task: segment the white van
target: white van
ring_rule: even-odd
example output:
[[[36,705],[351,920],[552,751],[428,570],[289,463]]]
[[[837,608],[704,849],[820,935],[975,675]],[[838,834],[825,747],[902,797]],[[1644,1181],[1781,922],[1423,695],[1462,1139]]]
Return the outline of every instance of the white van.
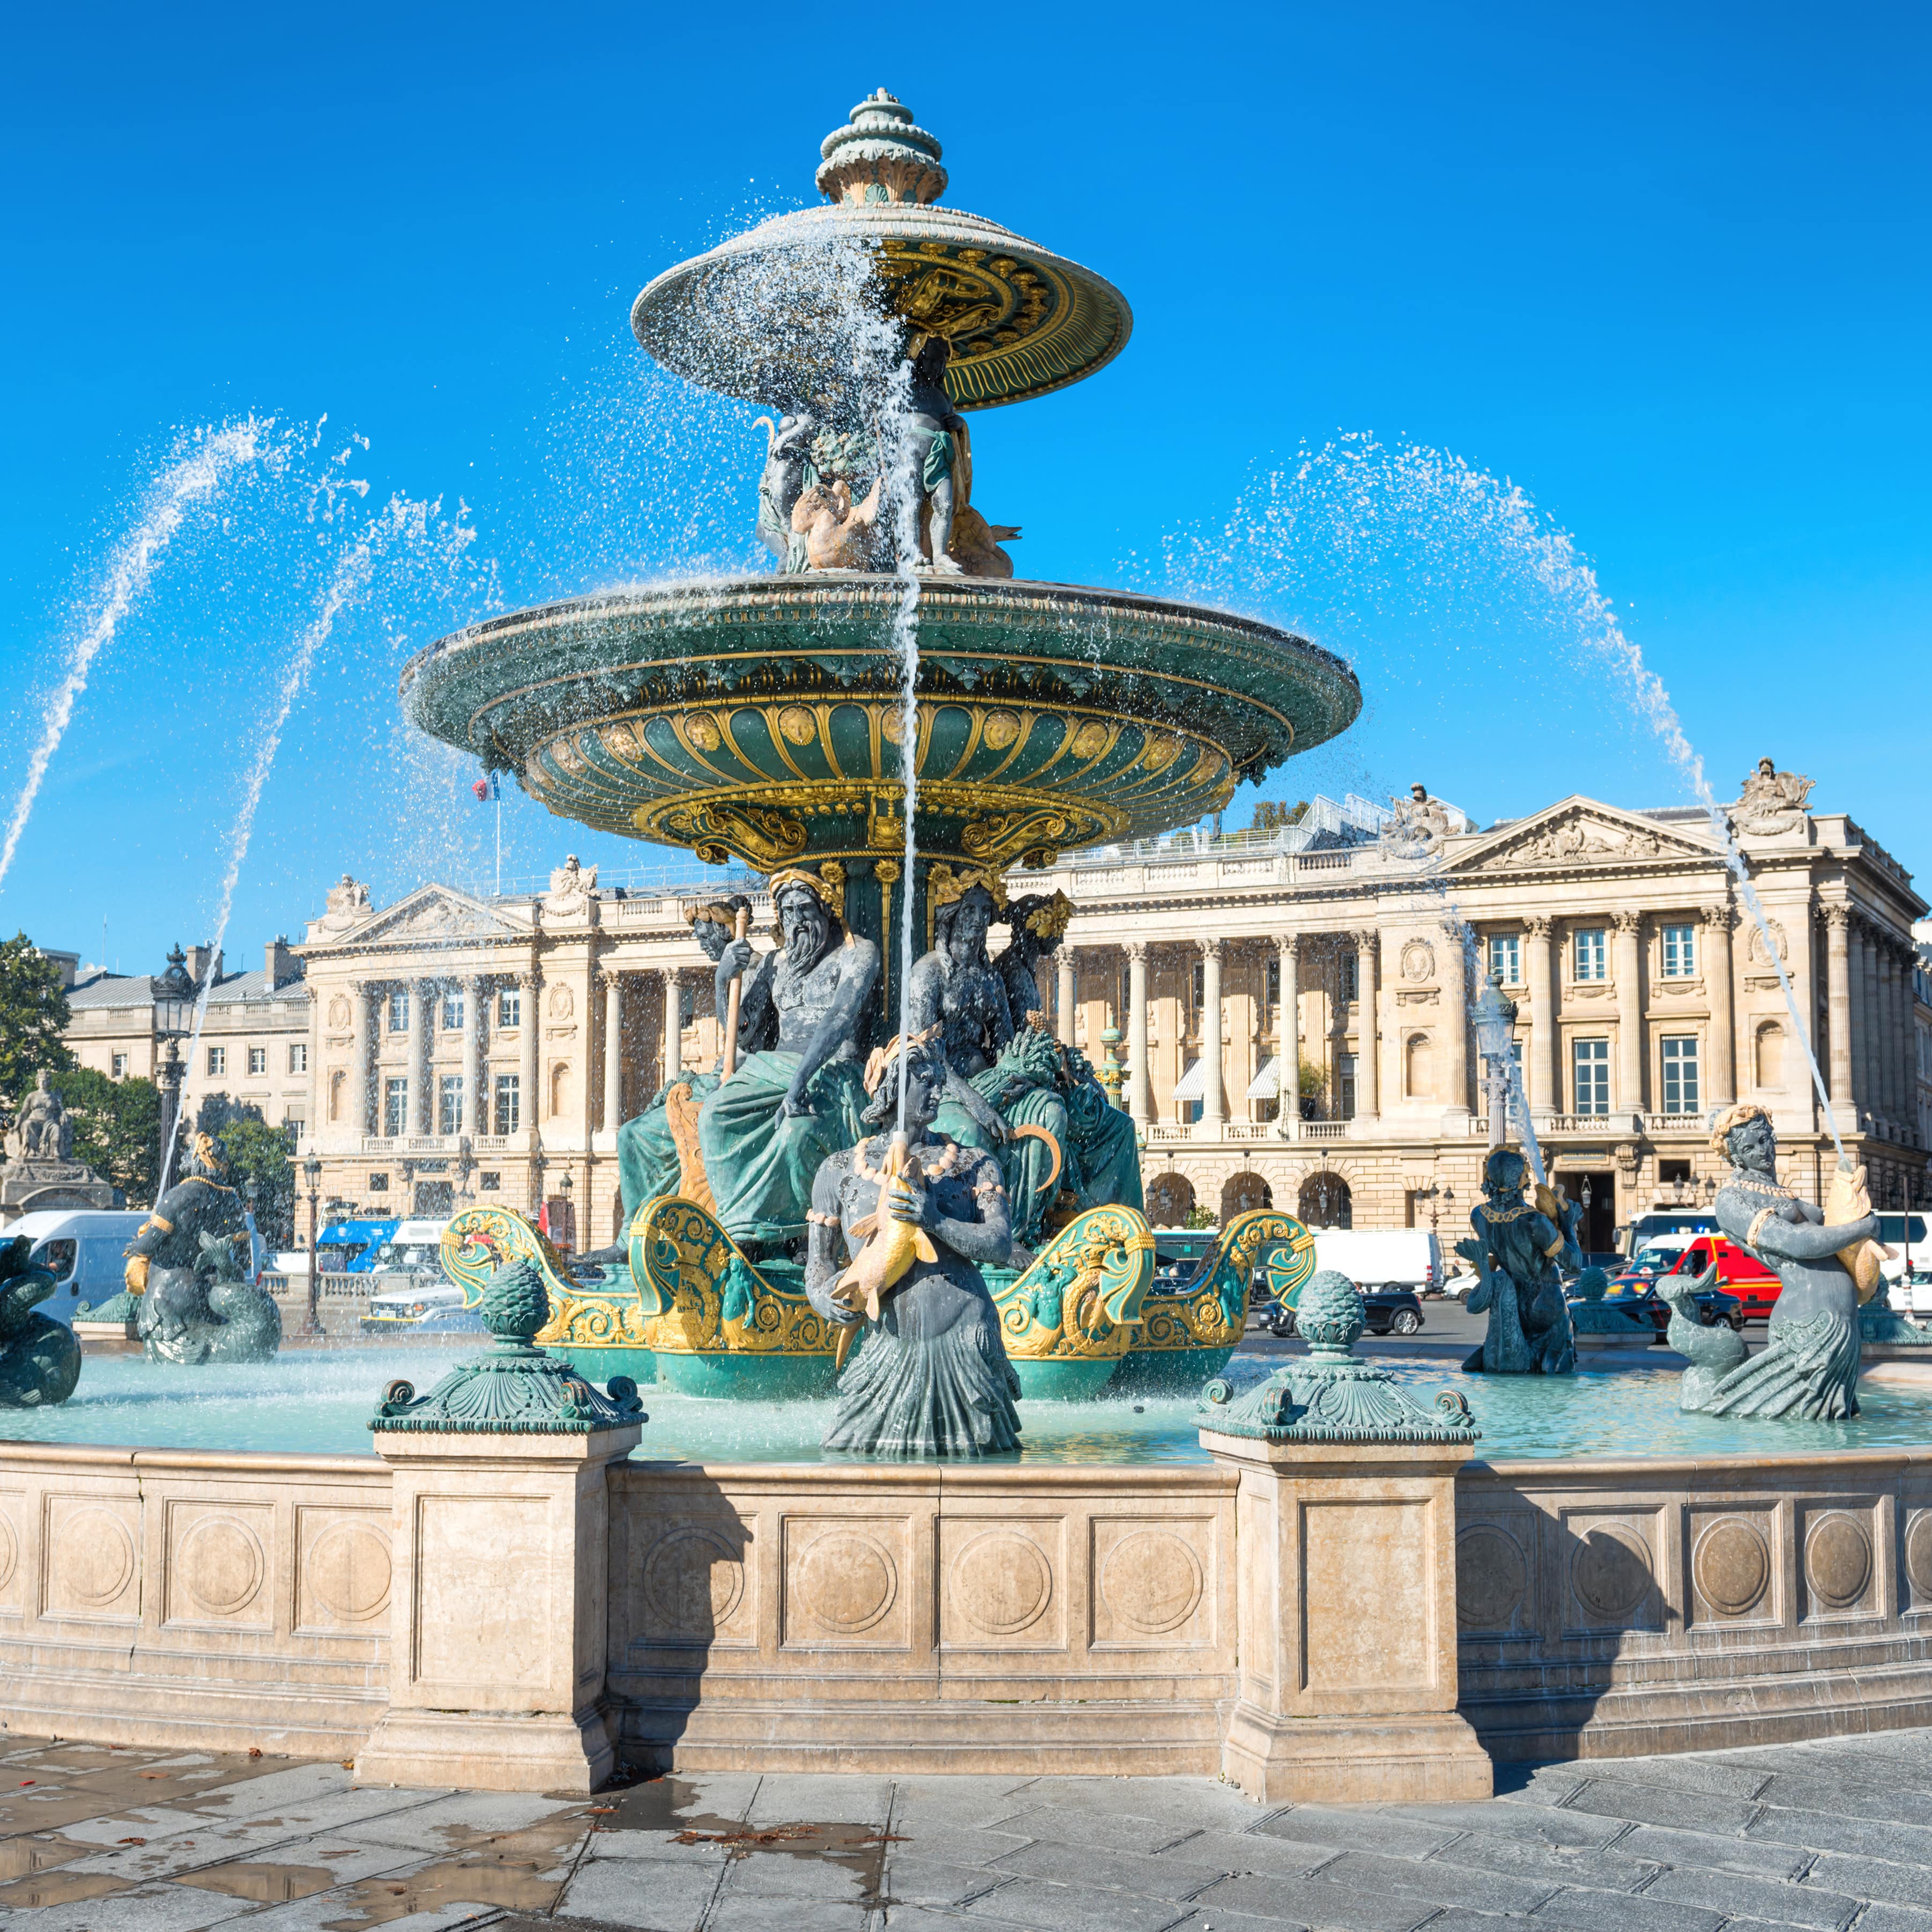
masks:
[[[1382,1230],[1317,1229],[1314,1230],[1317,1269],[1337,1270],[1364,1290],[1385,1287],[1410,1288],[1419,1295],[1433,1292],[1442,1286],[1444,1274],[1442,1250],[1438,1234],[1426,1228]]]
[[[148,1216],[146,1211],[55,1209],[26,1214],[0,1232],[0,1240],[26,1236],[32,1244],[28,1257],[34,1265],[47,1267],[56,1276],[56,1290],[35,1311],[71,1328],[77,1306],[83,1302],[97,1308],[120,1292],[124,1286],[124,1252]]]
[[[448,1219],[406,1219],[399,1222],[390,1238],[380,1244],[369,1270],[378,1274],[405,1274],[441,1279],[441,1246],[443,1233],[449,1224]]]

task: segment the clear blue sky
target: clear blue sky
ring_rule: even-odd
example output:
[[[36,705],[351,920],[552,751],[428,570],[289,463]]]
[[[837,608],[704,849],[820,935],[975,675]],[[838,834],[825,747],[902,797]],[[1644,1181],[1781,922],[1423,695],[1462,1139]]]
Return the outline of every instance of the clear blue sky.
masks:
[[[372,509],[393,490],[466,507],[475,543],[447,586],[391,572],[324,644],[267,790],[229,944],[231,962],[319,910],[326,880],[350,868],[387,896],[428,871],[474,872],[486,840],[460,768],[409,744],[394,722],[396,664],[498,586],[506,603],[750,556],[754,411],[704,403],[652,376],[627,332],[628,300],[656,270],[770,210],[809,199],[818,140],[864,92],[887,85],[945,142],[952,202],[992,216],[1109,274],[1136,307],[1134,340],[1110,370],[1060,397],[976,419],[977,501],[1024,528],[1022,573],[1070,580],[1176,584],[1297,618],[1358,662],[1370,710],[1346,745],[1289,767],[1269,792],[1394,789],[1418,776],[1486,821],[1580,790],[1630,805],[1682,802],[1684,789],[1593,658],[1484,538],[1382,501],[1356,541],[1335,492],[1303,485],[1298,536],[1198,544],[1271,470],[1342,434],[1426,446],[1517,486],[1587,554],[1727,795],[1761,751],[1814,776],[1818,806],[1849,809],[1911,868],[1932,869],[1922,770],[1928,725],[1928,16],[1906,7],[1468,7],[1402,4],[859,13],[755,7],[46,9],[13,17],[4,80],[5,461],[0,464],[0,640],[11,714],[0,761],[0,812],[16,796],[45,688],[173,430],[254,411],[327,427],[309,469],[346,448]],[[190,525],[98,666],[0,898],[0,923],[86,952],[136,969],[209,926],[245,766],[343,526],[306,522],[285,477]],[[513,873],[546,868],[571,847],[613,865],[657,855],[588,838],[519,800],[506,809]]]

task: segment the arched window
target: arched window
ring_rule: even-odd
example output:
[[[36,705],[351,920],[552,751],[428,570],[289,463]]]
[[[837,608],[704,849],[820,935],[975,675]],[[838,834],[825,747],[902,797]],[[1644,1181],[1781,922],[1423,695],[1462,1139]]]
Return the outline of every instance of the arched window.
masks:
[[[1785,1030],[1781,1023],[1774,1020],[1764,1023],[1757,1028],[1755,1037],[1754,1081],[1757,1088],[1776,1090],[1785,1086]]]
[[[1184,1176],[1172,1172],[1158,1175],[1148,1183],[1145,1190],[1146,1215],[1150,1225],[1156,1227],[1176,1227],[1184,1225],[1196,1202],[1193,1185]]]
[[[1405,1051],[1405,1093],[1411,1099],[1433,1099],[1436,1096],[1435,1059],[1432,1040],[1428,1034],[1417,1034],[1408,1039]]]
[[[1310,1228],[1348,1228],[1352,1224],[1352,1192],[1346,1181],[1334,1172],[1322,1170],[1309,1176],[1300,1190],[1297,1216]]]
[[[1223,1226],[1235,1216],[1256,1209],[1272,1207],[1272,1190],[1261,1174],[1246,1171],[1232,1176],[1222,1190],[1220,1213]]]

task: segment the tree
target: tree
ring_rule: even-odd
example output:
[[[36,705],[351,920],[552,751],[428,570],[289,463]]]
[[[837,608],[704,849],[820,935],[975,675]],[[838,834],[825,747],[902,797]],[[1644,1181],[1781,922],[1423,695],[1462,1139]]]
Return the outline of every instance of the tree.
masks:
[[[74,1154],[124,1192],[130,1202],[152,1202],[155,1186],[161,1098],[157,1085],[146,1078],[132,1078],[116,1082],[92,1069],[77,1067],[54,1076],[50,1084],[74,1117]]]
[[[1306,800],[1298,801],[1292,807],[1282,802],[1263,800],[1256,803],[1250,830],[1258,832],[1274,832],[1300,823],[1308,808]]]
[[[70,1006],[58,964],[39,952],[22,932],[0,944],[0,1102],[8,1108],[8,1119],[42,1070],[54,1075],[74,1066],[74,1058],[62,1035],[70,1018]]]
[[[207,1096],[196,1109],[196,1131],[212,1134],[221,1143],[229,1167],[229,1180],[253,1207],[257,1231],[272,1248],[292,1245],[296,1178],[284,1130],[268,1125],[256,1104],[235,1102],[224,1093]]]

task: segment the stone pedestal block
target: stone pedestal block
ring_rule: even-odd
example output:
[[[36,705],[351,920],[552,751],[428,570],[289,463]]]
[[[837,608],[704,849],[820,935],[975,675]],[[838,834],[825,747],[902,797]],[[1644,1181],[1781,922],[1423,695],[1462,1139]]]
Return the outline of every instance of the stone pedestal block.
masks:
[[[1223,1743],[1222,1772],[1258,1802],[1413,1802],[1487,1798],[1492,1792],[1492,1764],[1457,1706],[1454,1478],[1472,1451],[1467,1443],[1277,1442],[1219,1433],[1204,1425],[1200,1439],[1219,1464],[1238,1470],[1238,1694]]]
[[[603,1713],[608,1621],[608,1465],[636,1445],[640,1430],[632,1424],[578,1432],[434,1433],[377,1430],[374,1446],[393,1471],[394,1622],[388,1708],[355,1762],[358,1782],[506,1790],[592,1791],[610,1774],[614,1757]]]

